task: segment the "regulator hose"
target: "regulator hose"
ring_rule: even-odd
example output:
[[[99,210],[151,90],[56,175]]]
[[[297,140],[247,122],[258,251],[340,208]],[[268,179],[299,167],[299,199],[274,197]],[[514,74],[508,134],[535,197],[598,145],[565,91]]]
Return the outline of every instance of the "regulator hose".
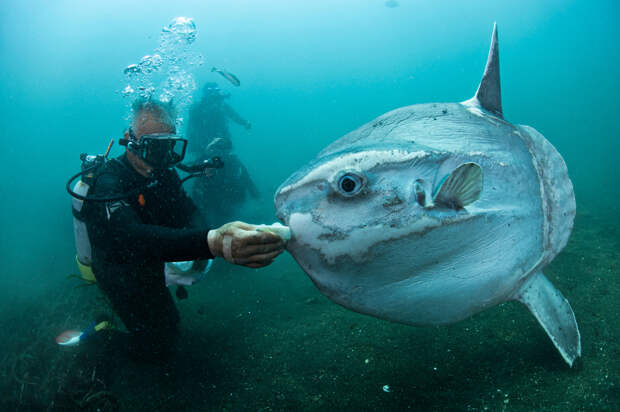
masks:
[[[110,202],[122,200],[137,195],[141,191],[157,183],[155,182],[151,182],[144,186],[135,189],[126,193],[108,197],[92,196],[84,196],[77,193],[71,189],[71,184],[78,178],[102,166],[99,164],[95,164],[73,175],[66,183],[66,189],[69,194],[76,199],[83,201],[104,202]],[[223,163],[219,157],[213,157],[213,158],[206,160],[194,165],[189,165],[177,164],[176,167],[181,170],[190,174],[181,180],[181,184],[192,178],[200,176],[206,169],[223,167]]]
[[[132,196],[136,195],[146,187],[149,187],[152,183],[138,188],[126,193],[108,197],[90,196],[84,196],[77,193],[72,190],[71,187],[72,182],[83,175],[94,170],[101,165],[94,165],[83,170],[79,172],[74,175],[67,181],[66,185],[66,189],[70,196],[82,201],[105,202],[111,202],[125,199]]]

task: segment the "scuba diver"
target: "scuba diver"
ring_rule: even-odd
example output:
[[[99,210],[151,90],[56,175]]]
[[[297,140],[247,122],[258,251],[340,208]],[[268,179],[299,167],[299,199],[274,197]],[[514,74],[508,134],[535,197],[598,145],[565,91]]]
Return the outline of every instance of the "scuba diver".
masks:
[[[222,93],[217,83],[211,82],[207,82],[203,88],[203,94],[202,99],[198,102],[194,103],[190,109],[187,127],[187,137],[190,143],[191,141],[190,152],[198,158],[205,158],[205,152],[214,139],[219,138],[224,139],[226,143],[232,150],[232,142],[228,125],[228,119],[242,126],[247,130],[251,129],[251,123],[243,118],[225,101],[231,96],[226,93]]]
[[[259,193],[246,168],[233,152],[233,145],[228,125],[228,119],[250,130],[250,123],[237,114],[231,106],[225,101],[230,95],[222,93],[217,83],[209,82],[204,85],[202,99],[191,107],[189,117],[187,129],[187,136],[191,144],[193,154],[200,160],[207,159],[216,156],[222,159],[224,164],[223,168],[215,170],[198,178],[193,185],[192,198],[207,218],[210,224],[216,224],[228,221],[236,212],[239,206],[243,204],[248,192],[255,199],[259,197]]]
[[[126,147],[124,154],[115,159],[105,160],[73,177],[66,186],[74,198],[75,233],[78,244],[78,265],[83,274],[89,270],[129,332],[129,353],[134,359],[155,362],[163,360],[173,352],[179,320],[179,314],[165,282],[165,262],[195,261],[194,265],[204,267],[205,260],[220,256],[232,263],[253,268],[267,267],[283,250],[283,240],[273,233],[255,230],[257,226],[240,222],[227,223],[216,229],[208,229],[204,218],[182,188],[182,182],[174,167],[180,167],[186,151],[187,140],[176,135],[174,107],[152,99],[141,99],[132,104],[133,120],[120,143]],[[68,187],[79,174],[82,178],[73,191]]]

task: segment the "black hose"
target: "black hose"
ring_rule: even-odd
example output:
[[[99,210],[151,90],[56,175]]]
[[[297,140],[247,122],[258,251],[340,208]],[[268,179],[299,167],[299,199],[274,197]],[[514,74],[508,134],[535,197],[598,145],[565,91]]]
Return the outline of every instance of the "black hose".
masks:
[[[74,180],[92,171],[101,166],[101,164],[96,164],[73,175],[66,183],[66,191],[73,197],[82,201],[107,202],[111,202],[126,199],[140,193],[144,188],[149,186],[148,184],[144,187],[137,188],[127,193],[109,197],[87,196],[80,195],[71,189],[71,185]],[[192,178],[201,176],[203,174],[195,172],[203,172],[207,169],[212,168],[221,168],[224,164],[218,156],[191,166],[181,164],[177,164],[176,167],[185,172],[190,173],[190,174],[181,180],[181,184]]]
[[[202,171],[204,168],[202,164],[195,165],[189,166],[180,163],[176,165],[177,168],[182,171],[188,173],[193,173]]]
[[[133,196],[137,194],[145,188],[141,187],[131,191],[125,194],[107,197],[89,196],[84,196],[79,194],[75,192],[71,189],[71,183],[77,178],[101,166],[98,164],[85,169],[74,175],[67,181],[66,185],[66,189],[69,194],[73,197],[79,200],[83,201],[106,202],[111,202],[125,199],[129,197]]]
[[[204,174],[200,174],[201,173],[197,174],[190,174],[182,179],[180,180],[181,184],[185,183],[186,181],[192,178],[194,178],[202,176]]]
[[[214,169],[223,167],[224,163],[222,162],[221,158],[216,156],[193,165],[177,164],[176,167],[182,171],[191,174],[203,172],[207,169]]]
[[[77,173],[71,177],[70,178],[67,182],[66,185],[66,189],[69,194],[76,199],[84,201],[87,200],[87,196],[83,196],[78,194],[71,189],[71,183],[77,178],[82,176],[82,175],[91,171],[98,167],[100,165],[94,165]]]

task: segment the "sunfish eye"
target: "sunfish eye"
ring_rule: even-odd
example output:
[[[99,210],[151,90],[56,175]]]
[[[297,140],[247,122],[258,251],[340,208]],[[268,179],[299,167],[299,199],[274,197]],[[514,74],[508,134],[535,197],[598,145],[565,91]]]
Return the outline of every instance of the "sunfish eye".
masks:
[[[364,183],[364,179],[360,176],[349,172],[344,174],[338,179],[337,184],[337,188],[339,193],[343,195],[348,197],[356,195],[362,190]]]
[[[354,191],[355,190],[358,183],[352,178],[347,176],[344,177],[340,179],[340,188],[344,191],[348,193],[350,193]]]

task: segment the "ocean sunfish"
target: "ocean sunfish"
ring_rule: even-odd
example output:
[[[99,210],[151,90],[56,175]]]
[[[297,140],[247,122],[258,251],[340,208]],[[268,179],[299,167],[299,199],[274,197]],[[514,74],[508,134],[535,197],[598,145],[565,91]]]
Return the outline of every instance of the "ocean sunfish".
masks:
[[[287,179],[276,192],[275,201],[278,217],[291,229],[292,237],[286,248],[323,294],[336,303],[358,312],[393,321],[416,325],[453,323],[508,300],[517,300],[525,304],[537,319],[569,366],[581,353],[580,335],[574,314],[568,302],[543,274],[542,270],[565,246],[571,233],[576,209],[573,189],[564,160],[551,143],[532,127],[512,124],[504,119],[501,105],[497,29],[494,25],[490,50],[484,74],[474,98],[460,103],[437,103],[413,105],[388,112],[329,145],[310,163]]]

